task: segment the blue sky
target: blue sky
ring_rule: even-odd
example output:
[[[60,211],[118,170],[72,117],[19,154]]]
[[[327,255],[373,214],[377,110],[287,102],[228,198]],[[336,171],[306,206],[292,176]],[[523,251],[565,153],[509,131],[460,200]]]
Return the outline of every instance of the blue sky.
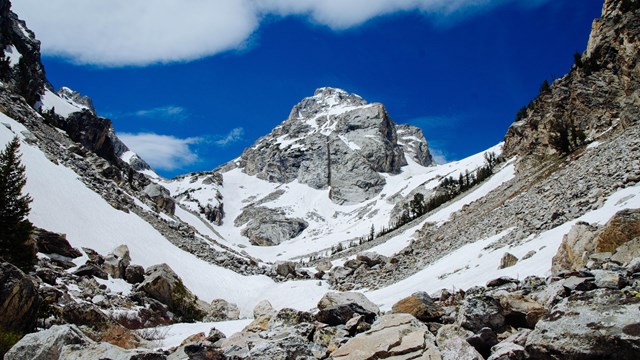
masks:
[[[189,27],[189,20],[156,19],[179,34],[151,33],[138,44],[125,41],[128,31],[138,37],[140,27],[121,26],[116,34],[109,33],[110,26],[95,30],[93,22],[75,23],[63,16],[40,16],[46,9],[32,0],[26,0],[16,9],[43,42],[44,64],[49,78],[55,87],[68,86],[92,98],[99,114],[113,120],[116,131],[163,175],[169,177],[191,171],[209,170],[240,155],[243,149],[268,132],[287,117],[292,106],[319,87],[334,86],[359,94],[369,101],[384,103],[394,121],[419,126],[440,159],[455,160],[483,150],[501,141],[517,110],[534,98],[543,80],[564,75],[571,67],[574,52],[585,50],[592,21],[600,14],[602,0],[511,1],[507,0],[453,1],[448,5],[438,0],[404,0],[397,3],[417,3],[398,10],[384,0],[372,0],[373,7],[333,8],[329,6],[303,9],[283,7],[287,1],[274,5],[268,0],[257,1],[263,10],[230,9],[227,13],[239,17],[232,24],[224,26],[225,17],[204,18],[201,32],[196,31],[198,20],[182,35],[182,27]],[[62,36],[67,31],[82,32],[93,36]],[[221,21],[220,29],[208,29],[208,22]],[[75,0],[51,0],[68,4]],[[93,8],[76,10],[90,12]]]

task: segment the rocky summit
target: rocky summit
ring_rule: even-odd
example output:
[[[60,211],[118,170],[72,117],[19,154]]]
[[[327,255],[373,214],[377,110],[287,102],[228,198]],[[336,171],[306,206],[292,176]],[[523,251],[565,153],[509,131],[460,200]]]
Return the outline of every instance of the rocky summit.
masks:
[[[272,182],[286,183],[296,180],[315,189],[330,189],[329,197],[337,204],[356,204],[372,198],[381,192],[385,184],[385,179],[380,173],[397,174],[407,162],[406,156],[423,166],[433,165],[433,161],[428,149],[427,143],[420,129],[405,124],[400,132],[382,104],[377,103],[369,104],[359,96],[334,88],[322,88],[315,91],[314,96],[306,98],[294,106],[288,119],[266,136],[259,139],[256,144],[243,152],[238,163],[245,173]]]
[[[31,208],[27,235],[18,252],[4,245],[0,254],[0,351],[6,359],[637,359],[640,352],[640,161],[640,0],[604,0],[602,17],[594,21],[588,45],[565,76],[543,86],[539,95],[519,112],[502,142],[471,157],[446,164],[435,164],[421,129],[394,123],[384,106],[338,88],[324,87],[294,105],[287,119],[233,160],[211,171],[185,174],[169,180],[161,177],[120,139],[111,121],[97,113],[90,98],[65,87],[54,92],[40,61],[40,43],[5,0],[0,0],[0,145],[17,142]]]

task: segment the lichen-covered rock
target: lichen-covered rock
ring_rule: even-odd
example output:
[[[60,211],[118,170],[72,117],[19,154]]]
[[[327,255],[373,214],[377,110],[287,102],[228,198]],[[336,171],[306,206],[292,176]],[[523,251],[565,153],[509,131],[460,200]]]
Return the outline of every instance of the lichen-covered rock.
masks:
[[[26,335],[5,354],[4,360],[52,360],[59,359],[65,345],[74,344],[80,345],[83,344],[93,344],[94,342],[88,337],[75,325],[55,325],[46,330]]]
[[[474,332],[477,332],[486,327],[496,330],[505,324],[505,317],[504,310],[499,301],[492,297],[486,296],[479,296],[465,299],[459,310],[459,322],[464,328]]]
[[[595,252],[614,252],[622,245],[640,236],[640,209],[626,209],[618,212],[605,224],[595,239]]]
[[[640,351],[640,301],[636,298],[625,298],[616,290],[598,289],[593,291],[575,293],[552,308],[551,313],[540,321],[529,335],[526,342],[526,350],[529,356],[539,359],[556,359],[558,354],[562,354],[563,359],[635,359]]]

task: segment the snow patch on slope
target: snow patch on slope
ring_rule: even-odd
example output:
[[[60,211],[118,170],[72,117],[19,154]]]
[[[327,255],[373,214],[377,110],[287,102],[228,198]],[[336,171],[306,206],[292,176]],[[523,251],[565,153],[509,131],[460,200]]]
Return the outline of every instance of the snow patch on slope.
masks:
[[[290,307],[303,310],[313,308],[328,289],[325,283],[318,286],[318,281],[305,281],[277,283],[265,276],[243,276],[224,268],[210,264],[174,246],[149,224],[134,214],[120,211],[113,208],[100,196],[86,187],[72,170],[50,162],[37,147],[21,142],[22,163],[26,166],[27,182],[25,189],[34,199],[29,219],[37,226],[53,231],[67,234],[67,238],[73,247],[89,247],[105,255],[121,244],[126,244],[130,250],[132,261],[145,267],[166,262],[183,280],[186,286],[200,298],[206,301],[222,298],[237,304],[243,316],[249,316],[255,304],[264,299],[268,300],[277,308]],[[27,131],[24,126],[1,113],[0,122],[9,124],[12,130],[0,125],[0,147],[16,135]]]
[[[419,272],[399,282],[378,290],[365,292],[367,297],[381,306],[381,310],[389,310],[395,302],[417,291],[425,291],[433,293],[441,289],[451,289],[455,287],[465,290],[473,286],[484,285],[490,280],[503,276],[509,276],[517,278],[523,278],[530,275],[545,276],[550,274],[552,258],[556,254],[564,235],[568,233],[573,225],[580,221],[601,224],[605,224],[617,212],[624,209],[635,209],[640,208],[640,184],[616,192],[609,196],[603,207],[589,212],[578,218],[525,240],[521,244],[495,249],[488,248],[488,246],[498,241],[513,229],[508,229],[494,236],[468,244],[445,256],[433,264],[429,265]],[[514,266],[503,269],[498,269],[501,257],[505,252],[509,252],[521,259],[526,254],[531,251],[537,252],[531,257],[517,262]]]
[[[63,99],[53,92],[45,88],[45,89],[40,101],[40,105],[42,110],[49,110],[53,108],[56,114],[66,118],[72,113],[81,111],[88,108],[71,101]]]

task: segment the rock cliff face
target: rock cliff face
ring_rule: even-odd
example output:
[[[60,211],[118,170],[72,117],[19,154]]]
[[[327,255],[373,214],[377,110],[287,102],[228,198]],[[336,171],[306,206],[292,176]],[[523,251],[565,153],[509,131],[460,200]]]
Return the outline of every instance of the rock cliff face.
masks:
[[[2,65],[0,71],[0,79],[7,84],[13,90],[24,98],[28,104],[33,106],[39,101],[45,87],[51,87],[46,79],[44,69],[40,61],[40,43],[35,37],[34,33],[26,27],[25,22],[21,20],[10,10],[11,4],[9,0],[0,0],[0,49],[5,59],[9,60],[7,64]]]
[[[239,164],[247,174],[272,182],[286,183],[296,180],[315,189],[331,188],[330,197],[337,204],[354,204],[370,199],[379,193],[386,182],[380,173],[398,173],[406,163],[405,152],[421,165],[427,166],[433,163],[427,144],[420,130],[407,125],[403,126],[400,139],[395,123],[391,120],[382,104],[369,104],[359,96],[335,88],[321,88],[311,97],[305,98],[293,108],[288,118],[268,135],[258,140],[256,144],[243,152]]]
[[[586,51],[576,59],[576,63],[568,74],[552,83],[549,89],[543,91],[526,109],[511,126],[506,134],[504,150],[506,156],[533,154],[543,156],[560,152],[568,152],[609,130],[619,131],[636,122],[640,115],[640,70],[638,66],[640,55],[640,21],[638,1],[607,0],[604,4],[602,17],[594,21],[592,31]]]

